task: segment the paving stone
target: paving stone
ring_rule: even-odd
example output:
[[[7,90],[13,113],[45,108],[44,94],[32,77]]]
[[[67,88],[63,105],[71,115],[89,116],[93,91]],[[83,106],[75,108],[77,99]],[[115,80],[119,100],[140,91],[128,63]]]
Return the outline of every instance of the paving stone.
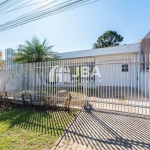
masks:
[[[72,150],[126,150],[130,149],[143,150],[148,150],[150,149],[149,138],[150,132],[149,128],[150,120],[150,116],[144,116],[140,115],[114,111],[102,110],[95,109],[90,112],[82,111],[76,120],[77,121],[72,124],[72,127],[68,128],[68,129],[64,137],[60,142],[58,146],[57,145],[58,150],[63,150],[65,147],[65,150],[69,149]]]
[[[77,143],[73,143],[72,147],[70,148],[73,150],[75,150],[78,144]]]
[[[78,144],[77,149],[84,150],[88,149],[86,148],[88,147],[83,145],[79,145]]]

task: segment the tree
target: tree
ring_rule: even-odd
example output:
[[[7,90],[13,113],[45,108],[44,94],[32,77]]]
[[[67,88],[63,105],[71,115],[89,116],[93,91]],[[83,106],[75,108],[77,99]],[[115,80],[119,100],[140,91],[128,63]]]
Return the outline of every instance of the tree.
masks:
[[[115,31],[110,31],[112,30],[108,31],[107,31],[98,38],[97,43],[94,43],[93,49],[94,48],[102,48],[107,47],[118,46],[120,42],[124,41],[123,40],[123,37]]]
[[[53,61],[58,59],[59,57],[57,53],[51,50],[53,46],[48,46],[47,39],[43,39],[45,40],[42,42],[35,36],[34,35],[31,41],[31,42],[27,40],[24,45],[19,45],[17,51],[14,55],[14,60],[12,60],[16,63],[23,63],[21,64],[28,63],[32,63],[37,62],[38,67],[39,68],[33,68],[35,71],[35,73],[38,73],[40,80],[40,85],[39,90],[41,94],[42,92],[41,90],[43,86],[42,82],[43,74],[43,70],[39,63],[38,62]],[[29,72],[28,68],[24,68],[23,71],[24,73],[20,74],[23,76],[29,76]],[[35,75],[36,77],[36,74]]]
[[[39,39],[35,36],[34,36],[31,41],[31,42],[27,40],[24,45],[19,45],[17,51],[14,55],[14,62],[19,63],[25,63],[42,62],[52,60],[57,60],[59,57],[57,53],[53,51],[52,52],[52,47],[54,46],[48,46],[47,39],[43,39],[45,40],[41,43]]]

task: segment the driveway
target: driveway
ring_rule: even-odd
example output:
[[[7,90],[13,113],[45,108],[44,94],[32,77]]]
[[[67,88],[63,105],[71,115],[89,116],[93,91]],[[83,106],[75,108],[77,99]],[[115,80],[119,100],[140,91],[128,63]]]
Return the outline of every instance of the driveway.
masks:
[[[145,150],[149,150],[150,148],[150,116],[146,116],[122,112],[118,112],[105,110],[94,109],[90,111],[81,110],[79,114],[75,117],[73,121],[70,125],[66,130],[62,136],[57,142],[53,149],[58,150],[83,150],[94,149],[101,150],[99,149],[106,150],[114,150],[119,149],[117,150],[131,149],[140,150],[144,149]]]

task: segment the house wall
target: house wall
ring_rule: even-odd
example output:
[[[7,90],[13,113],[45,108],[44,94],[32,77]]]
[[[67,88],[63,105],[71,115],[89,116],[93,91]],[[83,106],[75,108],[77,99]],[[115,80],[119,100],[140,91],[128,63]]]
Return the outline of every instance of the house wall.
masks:
[[[145,71],[141,71],[139,76],[140,80],[140,86],[138,87],[141,92],[143,93],[143,98],[145,95],[149,97],[150,89],[150,73],[146,71],[145,73]]]
[[[139,53],[135,53],[131,54],[119,54],[107,56],[99,56],[95,58],[95,63],[98,68],[99,68],[101,75],[101,83],[98,83],[98,79],[97,77],[95,82],[97,85],[99,84],[103,86],[116,86],[133,87],[137,87],[138,79],[137,81],[138,71],[138,67],[137,65],[133,65],[134,62],[137,62],[139,55]],[[128,65],[128,72],[122,72],[122,65]]]
[[[150,36],[149,38],[143,39],[141,43],[142,50],[141,61],[147,62],[150,61]],[[148,65],[147,63],[147,67],[148,69]]]
[[[95,64],[99,69],[101,73],[101,83],[98,82],[98,78],[99,77],[95,78],[95,84],[99,84],[105,86],[123,86],[134,87],[138,87],[138,74],[137,76],[140,66],[132,64],[134,63],[132,62],[136,62],[140,61],[141,48],[141,44],[139,43],[135,44],[127,45],[112,47],[111,47],[96,49],[87,50],[61,53],[60,56],[63,59],[69,59],[73,60],[74,58],[77,59],[84,58],[84,61],[95,62]],[[128,64],[128,72],[122,72],[122,65],[126,65],[124,64]]]

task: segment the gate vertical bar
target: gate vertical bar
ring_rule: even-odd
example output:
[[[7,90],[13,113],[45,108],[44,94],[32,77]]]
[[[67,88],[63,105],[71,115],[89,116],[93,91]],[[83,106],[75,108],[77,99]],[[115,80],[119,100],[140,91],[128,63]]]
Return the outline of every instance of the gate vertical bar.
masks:
[[[140,78],[140,59],[138,55],[138,61],[137,65],[138,71],[138,114],[139,112],[139,89],[140,91],[139,87],[140,81],[139,82]]]
[[[112,58],[109,65],[110,65],[111,75],[111,80],[110,85],[111,83],[111,100],[110,101],[111,105],[110,110],[114,110],[114,105],[116,105],[114,99],[114,79],[115,81],[114,74],[114,69],[115,61],[115,57],[112,57]]]
[[[131,65],[130,63],[131,73],[131,92],[130,90],[131,94],[131,107],[130,105],[131,112],[132,114],[132,84],[133,80],[132,73],[133,75],[132,70],[133,72],[132,68],[132,64],[133,62],[131,58]],[[131,57],[132,59],[132,56]]]
[[[105,109],[104,105],[105,106],[104,100],[105,102],[104,89],[104,79],[101,84],[102,90],[102,97],[103,105],[103,109]],[[102,61],[101,66],[101,71],[104,75],[105,72],[104,69],[104,65],[105,65]]]
[[[123,77],[122,76],[123,72],[121,72],[121,102],[122,100],[122,88],[123,84],[122,83],[122,79]],[[123,64],[123,60],[121,58],[121,64]],[[121,105],[121,112],[122,110],[122,103]],[[122,66],[121,65],[121,67],[122,67]],[[119,101],[119,103],[120,103],[120,102]]]
[[[135,108],[136,98],[135,100],[136,96],[135,98],[136,94],[136,59],[134,54],[134,99],[133,97],[134,105],[134,114],[136,111],[136,106]]]
[[[141,96],[142,108],[141,107],[142,111],[142,115],[143,113],[143,64],[144,66],[143,61],[143,55],[141,55],[142,61],[141,66],[142,64],[141,71]]]
[[[129,82],[127,85],[127,97],[128,103],[127,102],[128,112],[129,114],[129,102],[130,98],[129,100],[130,95],[129,97],[129,91],[130,81],[129,70],[131,72],[130,68],[129,67],[129,61],[130,57],[128,56],[127,55],[127,59],[128,69],[127,78]]]
[[[115,113],[116,111],[116,84],[117,80],[116,82],[117,76],[116,78],[117,75],[116,70],[117,62],[116,64],[117,59],[115,59],[114,72],[115,82],[114,80],[115,92],[114,96],[115,106]]]
[[[108,98],[107,100],[108,97],[107,90],[108,85],[107,80],[107,79],[106,77],[106,107],[107,105]],[[108,68],[108,64],[106,62],[106,73],[107,75]]]
[[[149,56],[149,68],[148,72],[149,76],[149,116],[150,114],[150,53]]]
[[[147,62],[147,58],[145,53],[145,84],[144,82],[145,86],[145,106],[148,106],[146,105],[147,101],[147,87],[146,89],[147,85],[147,81],[146,83],[147,75],[147,67],[146,69]],[[147,109],[145,108],[144,108],[145,110],[145,114]]]

